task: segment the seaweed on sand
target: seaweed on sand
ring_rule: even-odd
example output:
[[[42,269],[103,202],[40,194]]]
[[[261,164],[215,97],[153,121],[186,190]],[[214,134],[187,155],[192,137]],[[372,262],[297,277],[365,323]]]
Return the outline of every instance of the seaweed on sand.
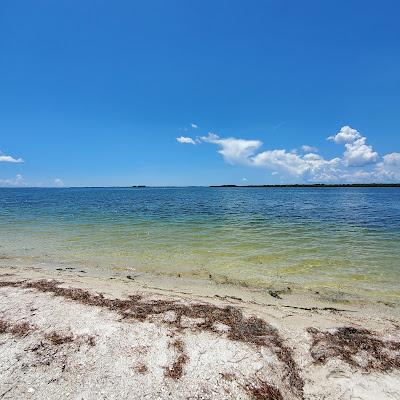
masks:
[[[88,345],[92,347],[96,345],[96,341],[94,336],[90,335],[80,335],[76,336],[69,334],[66,335],[62,333],[54,331],[51,331],[53,332],[44,335],[45,339],[46,339],[54,345],[60,345],[72,343],[74,342],[78,342],[78,344],[86,343]]]
[[[316,363],[325,364],[329,359],[338,358],[350,365],[367,372],[373,371],[387,372],[396,369],[400,369],[400,342],[389,340],[384,340],[377,337],[371,332],[365,329],[359,329],[352,327],[341,327],[332,332],[328,331],[323,331],[313,328],[309,328],[308,332],[312,337],[311,354]]]
[[[184,351],[184,342],[180,339],[176,339],[174,342],[170,343],[170,346],[176,349],[178,352],[183,353]]]
[[[135,365],[134,369],[137,373],[142,374],[146,374],[148,372],[148,368],[145,364],[141,363],[140,363],[136,365]]]
[[[17,287],[21,286],[24,282],[22,281],[0,281],[0,288],[3,287]]]
[[[164,375],[171,378],[175,380],[179,379],[183,374],[183,366],[187,363],[188,359],[187,355],[185,354],[180,354],[176,359],[171,366],[165,368],[165,372]]]
[[[245,388],[252,399],[257,400],[283,400],[283,396],[279,390],[271,385],[259,379],[256,383],[249,384]]]
[[[263,320],[254,316],[247,317],[238,309],[231,306],[221,307],[211,304],[185,304],[174,301],[160,300],[147,300],[138,295],[130,296],[126,299],[115,299],[107,298],[102,294],[92,293],[83,289],[60,286],[61,282],[53,280],[41,280],[35,281],[14,283],[10,281],[10,286],[18,286],[33,289],[78,302],[85,305],[103,307],[119,313],[125,319],[132,319],[144,321],[149,317],[163,314],[167,312],[174,312],[176,319],[167,322],[179,329],[187,328],[181,323],[182,317],[200,321],[190,328],[212,332],[217,332],[216,325],[221,324],[228,326],[227,337],[231,340],[259,346],[269,347],[283,365],[285,370],[285,380],[293,393],[298,397],[303,398],[303,387],[304,383],[293,357],[292,350],[286,346],[277,329],[267,323]],[[169,376],[173,377],[182,374],[182,367],[187,361],[187,356],[180,354],[170,369]]]
[[[180,339],[176,339],[168,345],[175,349],[178,354],[178,356],[170,367],[165,367],[164,375],[171,378],[175,380],[180,379],[183,374],[183,369],[184,365],[188,362],[189,358],[185,352],[185,346],[184,342]]]
[[[60,333],[54,331],[49,334],[46,334],[45,337],[48,340],[53,344],[56,345],[60,345],[73,342],[74,339],[73,336],[69,335],[64,335]]]
[[[11,323],[11,322],[0,319],[0,334],[3,334],[8,333],[16,337],[24,337],[31,333],[35,328],[27,322],[15,323]]]

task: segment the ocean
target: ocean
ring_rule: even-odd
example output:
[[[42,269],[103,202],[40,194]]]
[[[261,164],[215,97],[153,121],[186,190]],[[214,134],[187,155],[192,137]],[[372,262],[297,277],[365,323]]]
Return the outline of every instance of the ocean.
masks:
[[[255,288],[291,288],[349,295],[361,298],[369,297],[391,301],[400,298],[400,188],[221,188],[190,187],[186,188],[62,188],[58,189],[20,188],[0,188],[0,263],[4,265],[38,265],[42,264],[67,265],[112,271],[127,271],[146,272],[159,275],[189,277],[193,279],[211,279],[215,282]]]

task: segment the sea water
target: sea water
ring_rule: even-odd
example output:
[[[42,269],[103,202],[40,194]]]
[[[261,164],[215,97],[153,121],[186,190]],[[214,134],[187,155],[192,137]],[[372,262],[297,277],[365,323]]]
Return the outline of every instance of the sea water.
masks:
[[[290,287],[307,290],[326,290],[393,299],[400,295],[400,188],[221,188],[190,187],[186,188],[70,188],[50,189],[28,188],[0,188],[0,265],[10,265],[15,262],[31,265],[42,263],[64,264],[119,271],[142,271],[160,275],[191,277],[201,279],[212,277],[213,281],[257,288]]]

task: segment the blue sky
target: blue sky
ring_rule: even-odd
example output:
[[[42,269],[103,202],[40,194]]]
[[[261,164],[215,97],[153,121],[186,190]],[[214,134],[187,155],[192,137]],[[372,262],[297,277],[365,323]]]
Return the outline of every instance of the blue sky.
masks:
[[[335,181],[400,181],[400,25],[398,21],[400,6],[398,1],[223,1],[33,1],[3,0],[0,6],[0,185],[88,186],[105,185],[190,185]],[[180,143],[177,138],[192,138],[193,143]],[[303,144],[318,148],[303,150]]]

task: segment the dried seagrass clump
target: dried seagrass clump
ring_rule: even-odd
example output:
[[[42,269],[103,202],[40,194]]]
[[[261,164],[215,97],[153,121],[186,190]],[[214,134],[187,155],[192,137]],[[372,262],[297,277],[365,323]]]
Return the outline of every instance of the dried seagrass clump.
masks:
[[[5,334],[7,333],[12,335],[16,337],[24,337],[31,333],[36,328],[27,322],[22,322],[12,323],[12,322],[1,319],[0,320],[0,334]]]
[[[247,385],[245,389],[251,398],[255,400],[284,400],[283,396],[279,390],[273,386],[261,380],[257,380],[257,382]]]
[[[165,376],[173,379],[176,380],[182,377],[183,373],[183,368],[186,363],[187,363],[188,359],[187,355],[185,354],[180,354],[176,359],[171,366],[165,368],[165,372],[164,374]]]
[[[324,364],[331,359],[336,358],[340,359],[350,365],[358,368],[364,371],[378,371],[385,372],[397,369],[400,369],[400,342],[388,340],[379,339],[371,332],[365,329],[359,329],[351,327],[342,327],[332,331],[323,331],[313,328],[307,330],[312,337],[311,354],[316,363]]]

